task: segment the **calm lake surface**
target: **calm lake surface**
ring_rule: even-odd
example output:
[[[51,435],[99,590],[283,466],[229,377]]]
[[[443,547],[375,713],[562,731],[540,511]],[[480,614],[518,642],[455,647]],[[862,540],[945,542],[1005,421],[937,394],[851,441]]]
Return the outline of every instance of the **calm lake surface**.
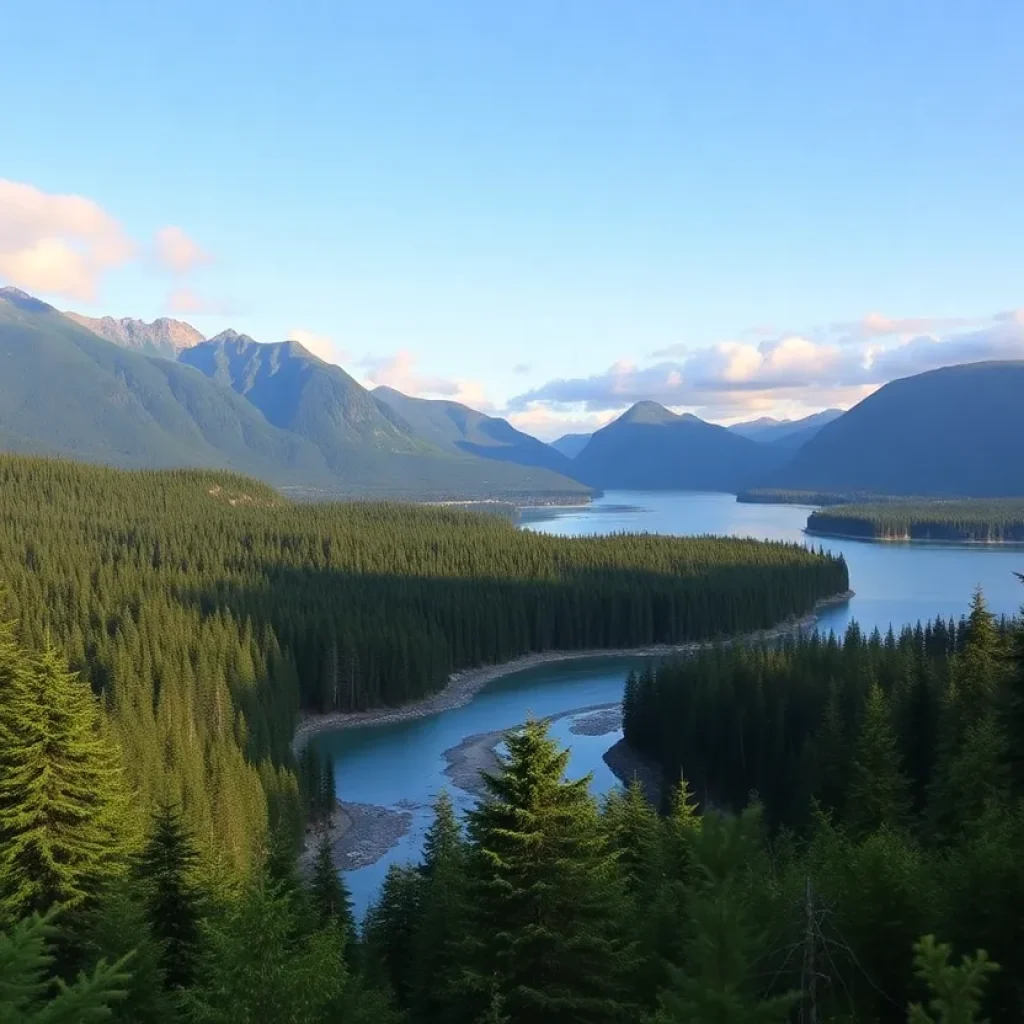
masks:
[[[819,628],[840,632],[854,619],[865,629],[896,627],[930,618],[964,614],[974,588],[980,585],[995,613],[1013,615],[1021,608],[1024,590],[1012,573],[1024,571],[1024,548],[895,544],[804,537],[803,530],[809,509],[793,506],[739,504],[731,494],[611,492],[587,507],[529,512],[522,528],[565,536],[643,531],[679,535],[719,534],[808,543],[844,554],[849,567],[851,587],[857,594],[848,606],[829,610]],[[602,658],[542,666],[492,682],[464,707],[408,722],[320,734],[313,742],[334,757],[339,799],[407,810],[413,815],[409,833],[375,864],[345,874],[360,916],[378,889],[390,862],[417,860],[424,831],[430,822],[429,803],[445,787],[460,808],[472,805],[473,798],[452,786],[444,774],[443,752],[470,735],[515,726],[531,713],[539,717],[620,700],[624,677],[641,659]],[[601,757],[622,733],[591,737],[571,734],[571,716],[554,722],[551,734],[571,748],[570,775],[594,774],[594,789],[602,793],[616,782]]]

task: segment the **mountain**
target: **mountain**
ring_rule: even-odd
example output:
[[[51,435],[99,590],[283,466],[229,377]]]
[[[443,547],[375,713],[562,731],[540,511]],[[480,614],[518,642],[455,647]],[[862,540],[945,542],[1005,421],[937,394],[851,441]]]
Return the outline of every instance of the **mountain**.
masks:
[[[780,444],[791,450],[796,450],[817,433],[822,427],[836,419],[844,413],[842,409],[828,409],[797,420],[783,419],[782,420],[766,417],[733,425],[728,428],[731,432],[761,443]]]
[[[571,460],[547,444],[516,429],[504,419],[489,416],[459,403],[445,400],[431,400],[411,397],[383,385],[371,393],[411,427],[415,434],[440,449],[533,467],[541,467],[570,476],[573,471]]]
[[[688,414],[678,415],[654,402],[640,402],[614,421],[596,432],[573,462],[578,478],[599,488],[648,490],[675,489],[737,491],[776,465],[779,457],[771,448]]]
[[[160,318],[149,323],[137,319],[127,318],[116,319],[111,317],[93,318],[67,310],[64,315],[108,341],[125,348],[176,360],[181,352],[203,342],[205,337],[188,323],[168,318]]]
[[[1021,454],[1021,440],[1024,436],[1024,361],[978,363],[948,367],[891,382],[818,432],[778,471],[767,476],[760,486],[782,489],[867,493],[885,495],[999,497],[1024,495],[1024,461]]]
[[[113,344],[37,299],[15,289],[3,287],[0,291],[0,448],[19,452],[57,455],[129,468],[191,466],[236,470],[278,485],[330,494],[446,498],[585,496],[585,486],[546,470],[499,464],[469,456],[444,454],[413,435],[411,429],[342,371],[318,360],[295,343],[266,347],[232,335],[185,351],[209,372]]]
[[[570,459],[575,459],[587,444],[592,436],[592,433],[577,433],[575,434],[566,434],[551,442],[550,446]]]
[[[247,399],[272,424],[314,443],[331,469],[366,487],[389,493],[407,479],[414,493],[421,490],[437,493],[480,493],[483,485],[494,494],[585,493],[578,483],[551,471],[555,460],[523,462],[528,469],[512,465],[486,468],[474,455],[501,459],[475,438],[488,436],[481,430],[472,431],[465,445],[454,443],[439,429],[428,429],[433,419],[443,420],[431,403],[394,394],[389,402],[364,388],[340,367],[320,360],[296,341],[263,344],[229,330],[180,354],[179,360]],[[477,422],[491,419],[452,403],[436,403],[462,409],[466,421]],[[547,448],[541,442],[519,434],[538,448]],[[402,413],[407,409],[417,422],[410,422]],[[401,412],[395,409],[398,399],[405,399]]]
[[[330,475],[319,452],[310,443],[272,427],[251,405],[185,366],[116,346],[71,320],[52,307],[13,288],[1,288],[0,299],[0,447],[16,452],[59,455],[131,468],[189,466],[236,469],[279,483],[326,482]]]

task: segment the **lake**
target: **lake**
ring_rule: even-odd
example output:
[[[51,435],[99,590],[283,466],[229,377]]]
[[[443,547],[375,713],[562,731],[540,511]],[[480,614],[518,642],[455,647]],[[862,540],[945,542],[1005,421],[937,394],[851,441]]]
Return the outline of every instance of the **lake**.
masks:
[[[959,616],[966,612],[973,590],[980,585],[996,614],[1015,615],[1024,599],[1024,589],[1012,573],[1024,570],[1024,548],[899,544],[807,537],[802,532],[810,509],[794,506],[740,504],[732,495],[686,492],[611,492],[588,506],[527,512],[522,528],[565,536],[602,534],[626,531],[683,535],[720,534],[809,543],[845,555],[855,596],[847,606],[828,610],[819,628],[841,632],[853,618],[865,629],[896,627],[939,616]],[[530,713],[540,717],[621,699],[624,676],[640,659],[602,658],[548,665],[504,677],[487,685],[469,704],[433,716],[398,723],[320,734],[312,742],[334,758],[340,800],[408,810],[412,817],[410,830],[380,861],[345,874],[359,915],[376,893],[390,863],[417,859],[430,816],[429,802],[445,787],[461,809],[471,805],[474,798],[453,787],[444,774],[444,752],[469,735],[517,725]],[[594,789],[602,793],[616,782],[601,757],[622,733],[586,737],[571,733],[572,717],[554,722],[551,735],[571,748],[570,775],[594,772]]]

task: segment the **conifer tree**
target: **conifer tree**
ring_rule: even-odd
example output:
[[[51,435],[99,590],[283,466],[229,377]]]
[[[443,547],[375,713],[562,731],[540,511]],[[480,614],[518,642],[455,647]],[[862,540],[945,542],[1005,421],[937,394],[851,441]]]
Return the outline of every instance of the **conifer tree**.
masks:
[[[99,707],[88,686],[68,670],[51,644],[37,657],[27,658],[21,682],[9,683],[8,698],[0,704],[0,733],[5,741],[0,749],[0,911],[7,920],[56,904],[75,905],[87,900],[125,857],[131,834],[120,752],[104,730]]]
[[[792,994],[762,998],[756,961],[763,952],[765,938],[751,918],[748,890],[750,883],[748,867],[756,850],[756,836],[759,828],[758,811],[747,810],[739,818],[727,818],[712,811],[704,816],[703,828],[694,837],[693,853],[696,876],[686,906],[689,922],[683,968],[671,968],[672,986],[663,992],[656,1020],[662,1024],[784,1024],[797,998]]]
[[[141,883],[146,914],[152,935],[160,944],[162,965],[166,986],[172,990],[188,987],[194,978],[200,939],[201,895],[193,880],[198,854],[177,809],[169,803],[163,803],[154,815],[151,835],[137,862],[136,873]]]
[[[980,1024],[981,1002],[988,976],[997,971],[999,966],[990,961],[985,951],[979,950],[974,956],[965,956],[959,965],[950,964],[951,946],[935,941],[934,936],[928,935],[915,945],[915,974],[928,986],[930,997],[926,1006],[915,1004],[909,1008],[908,1024]]]
[[[862,722],[853,757],[852,773],[847,806],[847,819],[855,832],[864,836],[882,826],[897,827],[906,822],[910,806],[909,784],[901,769],[896,737],[890,719],[888,704],[877,683],[872,682],[868,690]]]
[[[434,803],[434,820],[425,837],[417,923],[413,941],[414,970],[412,980],[412,1001],[417,1019],[438,1020],[452,1019],[458,1012],[458,978],[461,972],[461,946],[468,924],[469,909],[467,905],[466,847],[451,799],[443,790]]]
[[[330,1006],[340,997],[347,979],[343,943],[337,928],[307,930],[295,907],[292,893],[262,872],[247,884],[239,900],[224,915],[213,920],[208,928],[196,985],[188,992],[187,1006],[192,1019],[203,1024],[267,1024],[271,1022],[321,1022]]]
[[[70,985],[52,975],[53,958],[48,946],[56,936],[52,913],[43,917],[35,913],[18,922],[8,931],[0,931],[0,1020],[12,1024],[88,1024],[109,1019],[112,1007],[124,999],[130,980],[130,954],[113,963],[100,961],[90,973],[83,973]]]
[[[622,906],[622,885],[616,860],[599,830],[596,804],[588,791],[589,777],[574,781],[565,780],[568,752],[557,747],[543,722],[532,721],[506,737],[508,751],[497,774],[484,776],[487,795],[469,815],[473,880],[471,901],[477,914],[472,932],[476,943],[471,972],[485,1007],[495,988],[503,1000],[503,1010],[515,1021],[588,1023],[622,1019],[628,1000],[622,986],[633,953],[624,943],[616,910]]]
[[[381,985],[392,991],[399,1007],[406,1008],[412,1005],[415,991],[415,969],[414,952],[420,917],[423,877],[419,871],[409,866],[392,864],[388,869],[377,901],[367,911],[363,927],[368,970]]]
[[[327,829],[321,829],[317,842],[309,885],[309,897],[319,927],[336,926],[345,938],[347,956],[352,959],[356,932],[350,893],[334,862],[333,845],[330,833]]]

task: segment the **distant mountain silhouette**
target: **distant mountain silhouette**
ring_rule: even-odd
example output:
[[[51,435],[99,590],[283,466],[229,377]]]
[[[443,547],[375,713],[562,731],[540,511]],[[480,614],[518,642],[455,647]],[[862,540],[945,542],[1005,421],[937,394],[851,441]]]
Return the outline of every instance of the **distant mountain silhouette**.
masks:
[[[764,417],[751,421],[732,425],[728,429],[734,433],[765,444],[777,444],[794,451],[805,443],[819,431],[822,427],[840,417],[844,411],[839,409],[828,409],[797,420]]]
[[[573,470],[571,460],[551,446],[515,428],[504,419],[490,416],[453,401],[415,398],[383,385],[371,393],[411,427],[415,434],[438,448],[526,466],[541,467],[570,476]]]
[[[690,414],[678,415],[654,402],[640,402],[614,421],[596,432],[574,461],[575,470],[580,479],[594,486],[607,489],[687,489],[735,492],[749,485],[750,481],[777,466],[779,456],[770,446],[760,445],[721,426],[710,424]]]
[[[248,403],[184,366],[116,346],[61,314],[54,308],[15,289],[2,288],[0,296],[0,448],[33,454],[54,454],[131,468],[193,466],[235,469],[279,483],[297,483],[307,480],[323,485],[330,475],[316,447],[271,425]]]
[[[279,485],[328,494],[436,498],[544,498],[586,495],[585,486],[540,467],[525,467],[439,451],[340,369],[321,361],[294,342],[263,346],[232,332],[182,351],[180,363],[112,343],[43,302],[13,288],[1,288],[0,299],[0,450],[57,455],[129,468],[193,466],[236,470]]]
[[[585,492],[577,482],[555,474],[539,463],[488,467],[473,455],[495,458],[479,444],[454,445],[407,419],[389,403],[364,388],[340,367],[317,358],[296,341],[262,344],[234,331],[227,331],[180,354],[179,360],[246,398],[273,424],[314,443],[331,469],[355,484],[384,492],[401,491],[404,480],[410,483],[409,494],[422,490],[438,493],[510,495]],[[419,400],[406,399],[419,419],[427,419]],[[469,419],[490,419],[461,407]],[[536,447],[547,447],[530,438]]]
[[[765,477],[760,486],[782,489],[926,496],[1024,496],[1024,459],[1021,455],[1021,439],[1024,435],[1024,360],[955,365],[891,382],[819,431],[778,471]]]
[[[175,360],[181,352],[204,341],[204,336],[187,322],[167,318],[160,318],[150,323],[131,318],[116,319],[108,316],[93,318],[67,310],[64,315],[109,341],[122,347]]]
[[[570,459],[575,459],[587,444],[592,436],[592,433],[573,433],[563,435],[549,445]]]

